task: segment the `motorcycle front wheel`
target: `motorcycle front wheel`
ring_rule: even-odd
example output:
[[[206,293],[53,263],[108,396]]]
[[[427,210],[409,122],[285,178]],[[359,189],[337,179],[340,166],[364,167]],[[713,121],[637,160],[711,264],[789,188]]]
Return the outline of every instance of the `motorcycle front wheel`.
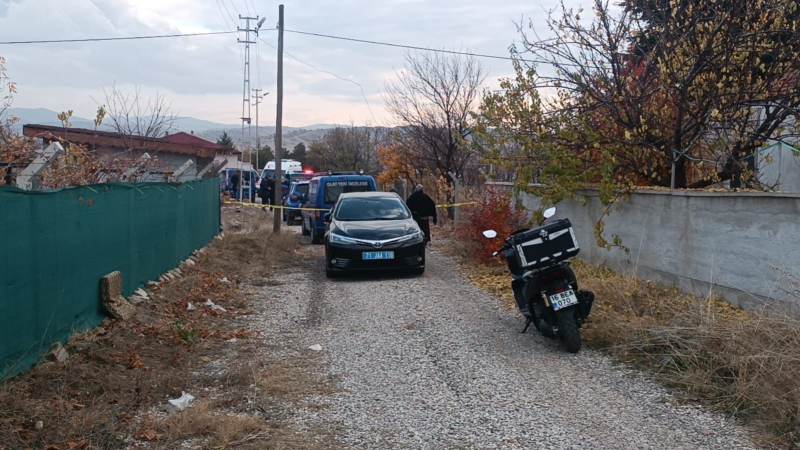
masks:
[[[577,323],[575,316],[575,308],[569,308],[567,309],[556,312],[559,337],[568,352],[573,353],[579,352],[581,345],[581,338]]]

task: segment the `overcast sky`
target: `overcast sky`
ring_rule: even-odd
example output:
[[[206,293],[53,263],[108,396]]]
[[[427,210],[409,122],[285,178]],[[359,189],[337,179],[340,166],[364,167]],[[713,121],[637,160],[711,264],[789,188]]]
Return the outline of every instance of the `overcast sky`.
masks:
[[[9,75],[19,85],[14,107],[41,107],[57,110],[74,109],[77,115],[92,118],[105,88],[140,86],[145,93],[159,92],[170,100],[176,113],[236,125],[241,114],[242,76],[242,46],[236,43],[236,35],[112,42],[0,46],[0,55],[6,56]],[[532,19],[539,30],[544,31],[544,16],[556,1],[402,0],[285,0],[286,28],[429,47],[507,55],[509,46],[519,38],[515,23]],[[279,1],[267,0],[0,0],[0,41],[35,39],[60,39],[232,30],[238,13],[266,17],[265,27],[275,27]],[[393,123],[383,104],[384,86],[402,66],[405,50],[286,33],[284,124],[292,126],[326,123],[385,125]],[[252,85],[271,92],[262,107],[261,124],[273,124],[277,32],[264,30],[260,36],[272,46],[260,42],[252,51]],[[482,59],[490,88],[497,78],[512,73],[511,62]],[[363,86],[364,96],[357,84],[340,79],[351,80]]]

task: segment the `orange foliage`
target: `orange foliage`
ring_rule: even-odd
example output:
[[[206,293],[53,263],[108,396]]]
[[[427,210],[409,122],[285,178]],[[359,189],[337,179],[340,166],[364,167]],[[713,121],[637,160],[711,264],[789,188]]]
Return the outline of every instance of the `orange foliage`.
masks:
[[[378,181],[382,184],[389,184],[399,180],[407,180],[414,183],[416,178],[416,168],[412,163],[407,151],[401,145],[395,144],[388,144],[380,146],[377,151],[380,164],[383,168],[382,172],[378,175]]]
[[[492,259],[492,253],[500,247],[501,241],[523,226],[526,221],[526,216],[523,208],[515,208],[510,195],[490,188],[486,190],[478,200],[478,204],[471,208],[466,221],[460,228],[459,233],[462,239],[472,242],[479,250],[479,255],[473,255],[479,260],[487,262]],[[489,229],[494,229],[498,234],[498,239],[489,240],[483,237],[481,233]]]

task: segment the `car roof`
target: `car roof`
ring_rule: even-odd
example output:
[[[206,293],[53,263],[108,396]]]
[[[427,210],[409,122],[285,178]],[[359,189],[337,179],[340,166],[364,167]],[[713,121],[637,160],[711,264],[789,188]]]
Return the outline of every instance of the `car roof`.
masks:
[[[316,176],[311,180],[318,180],[322,181],[331,180],[364,180],[375,179],[371,175],[350,174],[346,175],[330,175]]]
[[[356,192],[342,193],[339,198],[341,199],[350,198],[400,198],[399,195],[393,192],[377,191],[364,191],[360,192]]]

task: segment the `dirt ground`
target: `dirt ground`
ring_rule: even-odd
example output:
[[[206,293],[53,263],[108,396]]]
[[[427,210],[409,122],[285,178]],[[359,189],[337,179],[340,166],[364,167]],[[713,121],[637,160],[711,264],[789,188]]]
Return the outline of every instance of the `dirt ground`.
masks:
[[[21,449],[206,448],[325,448],[293,426],[286,411],[305,396],[332,389],[326,381],[315,379],[314,358],[272,359],[258,327],[253,325],[268,299],[252,296],[253,289],[281,281],[272,276],[276,268],[308,265],[310,257],[299,244],[300,235],[290,231],[277,236],[271,233],[272,216],[257,208],[223,207],[224,234],[197,256],[196,263],[181,266],[182,277],[146,288],[150,299],[138,305],[135,317],[127,321],[106,320],[99,328],[75,336],[64,346],[70,355],[66,362],[45,361],[27,373],[0,384],[0,450]],[[180,412],[167,401],[180,397],[183,391],[196,397],[190,407]]]

